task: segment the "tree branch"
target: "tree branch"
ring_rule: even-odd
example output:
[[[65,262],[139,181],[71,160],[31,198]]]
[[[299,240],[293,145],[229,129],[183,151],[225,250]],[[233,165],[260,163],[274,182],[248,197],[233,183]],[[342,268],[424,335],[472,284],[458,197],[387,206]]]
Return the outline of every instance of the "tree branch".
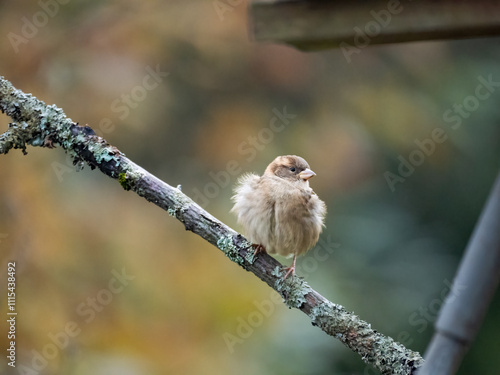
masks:
[[[14,123],[9,124],[9,129],[0,136],[0,154],[5,154],[12,148],[21,148],[25,154],[26,145],[52,147],[57,144],[73,157],[74,164],[81,168],[86,163],[93,169],[97,168],[107,175],[117,180],[125,190],[130,190],[163,209],[183,223],[186,229],[192,231],[220,249],[231,260],[254,274],[281,295],[289,308],[297,308],[310,317],[312,324],[340,340],[349,348],[361,355],[363,360],[379,369],[382,374],[411,374],[424,363],[419,354],[406,348],[402,345],[372,329],[370,325],[340,305],[331,302],[312,289],[304,280],[298,277],[283,279],[282,265],[266,253],[253,257],[254,250],[249,242],[241,235],[211,215],[178,189],[167,184],[134,163],[116,148],[108,144],[103,138],[97,136],[89,126],[80,126],[65,116],[62,110],[54,106],[47,105],[30,94],[26,94],[14,88],[10,82],[0,76],[0,110],[12,118]]]

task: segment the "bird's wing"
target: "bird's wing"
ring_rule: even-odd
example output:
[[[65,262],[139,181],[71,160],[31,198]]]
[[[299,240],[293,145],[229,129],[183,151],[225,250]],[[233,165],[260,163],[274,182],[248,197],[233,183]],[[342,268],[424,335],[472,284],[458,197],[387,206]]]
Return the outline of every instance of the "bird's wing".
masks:
[[[263,245],[267,250],[272,252],[274,245],[274,236],[273,232],[274,226],[274,204],[272,192],[272,188],[265,179],[253,174],[247,174],[240,178],[235,189],[235,195],[231,198],[235,203],[231,211],[237,214],[238,218],[238,222],[244,229],[246,235],[251,242]]]

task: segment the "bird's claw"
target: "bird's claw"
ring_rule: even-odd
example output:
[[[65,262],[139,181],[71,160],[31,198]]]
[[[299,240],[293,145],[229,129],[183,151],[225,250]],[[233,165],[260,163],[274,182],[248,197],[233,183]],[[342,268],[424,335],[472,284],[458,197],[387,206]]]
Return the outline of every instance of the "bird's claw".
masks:
[[[287,271],[284,276],[283,280],[287,280],[286,279],[291,273],[292,277],[295,275],[295,274],[296,256],[298,255],[294,254],[293,261],[292,260],[292,265],[289,267],[283,267],[284,272],[285,270]]]
[[[251,245],[255,250],[253,256],[255,257],[258,253],[262,253],[260,252],[266,253],[266,250],[264,246],[260,244],[253,244]]]
[[[283,267],[282,270],[286,272],[283,278],[283,280],[287,280],[286,279],[291,273],[292,277],[295,275],[295,265],[288,267]]]

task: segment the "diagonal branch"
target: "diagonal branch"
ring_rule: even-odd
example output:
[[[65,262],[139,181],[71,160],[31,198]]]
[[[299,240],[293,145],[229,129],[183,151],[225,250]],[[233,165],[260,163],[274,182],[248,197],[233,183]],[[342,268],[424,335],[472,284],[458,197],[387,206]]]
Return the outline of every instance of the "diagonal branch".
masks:
[[[34,97],[14,88],[9,81],[0,76],[0,110],[10,116],[15,123],[9,124],[9,130],[0,136],[0,154],[5,154],[12,148],[20,148],[24,151],[27,144],[38,146],[52,147],[57,144],[73,157],[74,164],[81,167],[86,163],[93,169],[97,168],[107,175],[117,180],[125,190],[130,190],[163,209],[183,223],[186,229],[200,236],[223,251],[228,258],[254,274],[282,296],[286,305],[291,308],[297,308],[310,317],[312,324],[340,340],[349,348],[361,355],[363,360],[379,369],[382,374],[413,374],[423,363],[421,356],[393,340],[372,329],[370,324],[364,321],[340,305],[332,303],[314,290],[302,279],[298,277],[283,279],[282,264],[267,254],[259,254],[256,258],[250,243],[241,235],[211,215],[178,189],[168,185],[127,158],[116,148],[108,144],[103,138],[97,136],[89,126],[80,126],[65,116],[61,109],[46,104]]]

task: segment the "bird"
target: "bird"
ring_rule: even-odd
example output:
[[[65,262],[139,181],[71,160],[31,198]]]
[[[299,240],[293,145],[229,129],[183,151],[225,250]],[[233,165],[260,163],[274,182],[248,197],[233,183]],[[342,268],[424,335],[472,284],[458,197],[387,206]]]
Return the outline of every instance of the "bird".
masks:
[[[309,179],[317,174],[310,169],[309,164],[302,157],[294,155],[284,155],[276,158],[268,165],[262,176],[251,173],[244,174],[238,180],[234,190],[232,213],[236,214],[238,224],[242,226],[245,234],[255,250],[254,256],[260,252],[266,252],[270,254],[277,254],[289,257],[293,256],[292,265],[284,268],[285,272],[284,279],[291,275],[295,275],[296,256],[304,254],[316,244],[323,229],[326,212],[326,205],[309,186]]]

